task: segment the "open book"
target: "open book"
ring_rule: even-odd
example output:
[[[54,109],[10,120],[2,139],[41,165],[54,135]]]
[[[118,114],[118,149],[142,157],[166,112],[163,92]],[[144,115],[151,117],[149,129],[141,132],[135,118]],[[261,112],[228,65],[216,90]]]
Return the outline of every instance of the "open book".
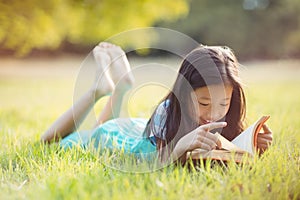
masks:
[[[243,161],[243,157],[246,156],[251,157],[255,154],[257,146],[257,138],[260,131],[264,123],[268,120],[270,116],[263,116],[249,127],[245,130],[233,140],[231,142],[229,141],[218,133],[217,132],[222,148],[220,149],[216,149],[209,151],[201,149],[196,149],[192,151],[187,153],[187,158],[195,160],[206,159],[226,161],[234,160],[235,162],[240,163]]]

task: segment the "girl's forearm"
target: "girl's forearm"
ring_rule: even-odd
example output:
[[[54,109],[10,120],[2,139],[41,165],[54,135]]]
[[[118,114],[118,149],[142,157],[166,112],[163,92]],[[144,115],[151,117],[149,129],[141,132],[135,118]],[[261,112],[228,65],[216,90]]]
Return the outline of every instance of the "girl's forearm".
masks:
[[[167,147],[162,148],[160,154],[160,160],[162,165],[170,164],[182,158],[182,156],[185,156],[186,151],[185,144],[184,146],[180,140],[179,140],[175,146],[172,152],[169,152]]]

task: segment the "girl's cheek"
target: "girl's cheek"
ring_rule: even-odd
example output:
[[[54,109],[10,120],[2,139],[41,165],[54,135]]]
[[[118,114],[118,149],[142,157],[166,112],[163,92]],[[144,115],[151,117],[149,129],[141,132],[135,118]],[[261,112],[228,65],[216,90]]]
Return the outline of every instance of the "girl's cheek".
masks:
[[[199,113],[198,111],[199,114],[200,119],[201,118],[205,118],[205,117],[210,115],[210,110],[206,108],[199,109]]]

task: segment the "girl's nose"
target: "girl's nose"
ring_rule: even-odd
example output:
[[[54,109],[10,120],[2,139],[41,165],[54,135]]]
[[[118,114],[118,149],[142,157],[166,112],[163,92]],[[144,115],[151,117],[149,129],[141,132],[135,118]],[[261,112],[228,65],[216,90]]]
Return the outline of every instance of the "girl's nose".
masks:
[[[206,120],[210,122],[214,122],[218,120],[220,120],[218,119],[222,116],[221,115],[220,113],[215,111],[216,112],[212,112],[207,116]]]

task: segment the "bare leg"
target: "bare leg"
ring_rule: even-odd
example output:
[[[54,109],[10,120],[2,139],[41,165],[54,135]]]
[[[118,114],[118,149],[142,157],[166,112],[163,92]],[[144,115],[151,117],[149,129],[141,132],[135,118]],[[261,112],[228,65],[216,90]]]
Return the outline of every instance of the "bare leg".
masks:
[[[62,138],[71,133],[75,131],[78,126],[80,126],[81,122],[82,122],[93,107],[96,101],[107,94],[112,93],[114,86],[112,81],[104,69],[111,62],[110,58],[106,52],[102,51],[97,51],[97,58],[95,57],[98,66],[97,71],[97,76],[94,84],[90,90],[86,93],[68,110],[57,119],[46,132],[42,135],[41,140],[44,142],[49,142],[53,140],[56,141],[60,138]]]
[[[93,107],[97,100],[113,91],[113,93],[100,115],[96,126],[119,115],[122,103],[123,97],[127,90],[131,87],[134,80],[133,76],[131,72],[129,63],[123,50],[118,46],[108,43],[101,43],[94,48],[93,53],[98,66],[97,75],[94,86],[76,102],[73,106],[54,122],[50,128],[45,132],[41,139],[44,142],[56,141],[60,138],[62,138],[75,131]],[[114,83],[116,83],[116,88],[114,88]],[[111,77],[107,76],[110,72]]]
[[[116,90],[126,90],[131,87],[134,81],[134,79],[133,75],[131,71],[130,65],[127,58],[125,53],[120,47],[110,43],[104,42],[100,43],[99,46],[109,54],[112,62],[108,70],[113,81],[116,87]]]
[[[122,102],[124,95],[126,92],[127,91],[121,92],[119,92],[115,91],[112,95],[108,100],[108,101],[103,109],[100,114],[96,124],[95,127],[96,127],[101,124],[108,120],[115,118],[116,118],[119,116],[122,104]]]
[[[108,71],[115,85],[115,89],[112,95],[109,99],[106,105],[100,114],[99,118],[98,118],[96,126],[103,123],[108,120],[119,116],[124,95],[131,87],[134,81],[134,78],[131,71],[130,66],[124,51],[120,47],[110,43],[102,42],[98,46],[109,54],[112,62],[108,69]]]

